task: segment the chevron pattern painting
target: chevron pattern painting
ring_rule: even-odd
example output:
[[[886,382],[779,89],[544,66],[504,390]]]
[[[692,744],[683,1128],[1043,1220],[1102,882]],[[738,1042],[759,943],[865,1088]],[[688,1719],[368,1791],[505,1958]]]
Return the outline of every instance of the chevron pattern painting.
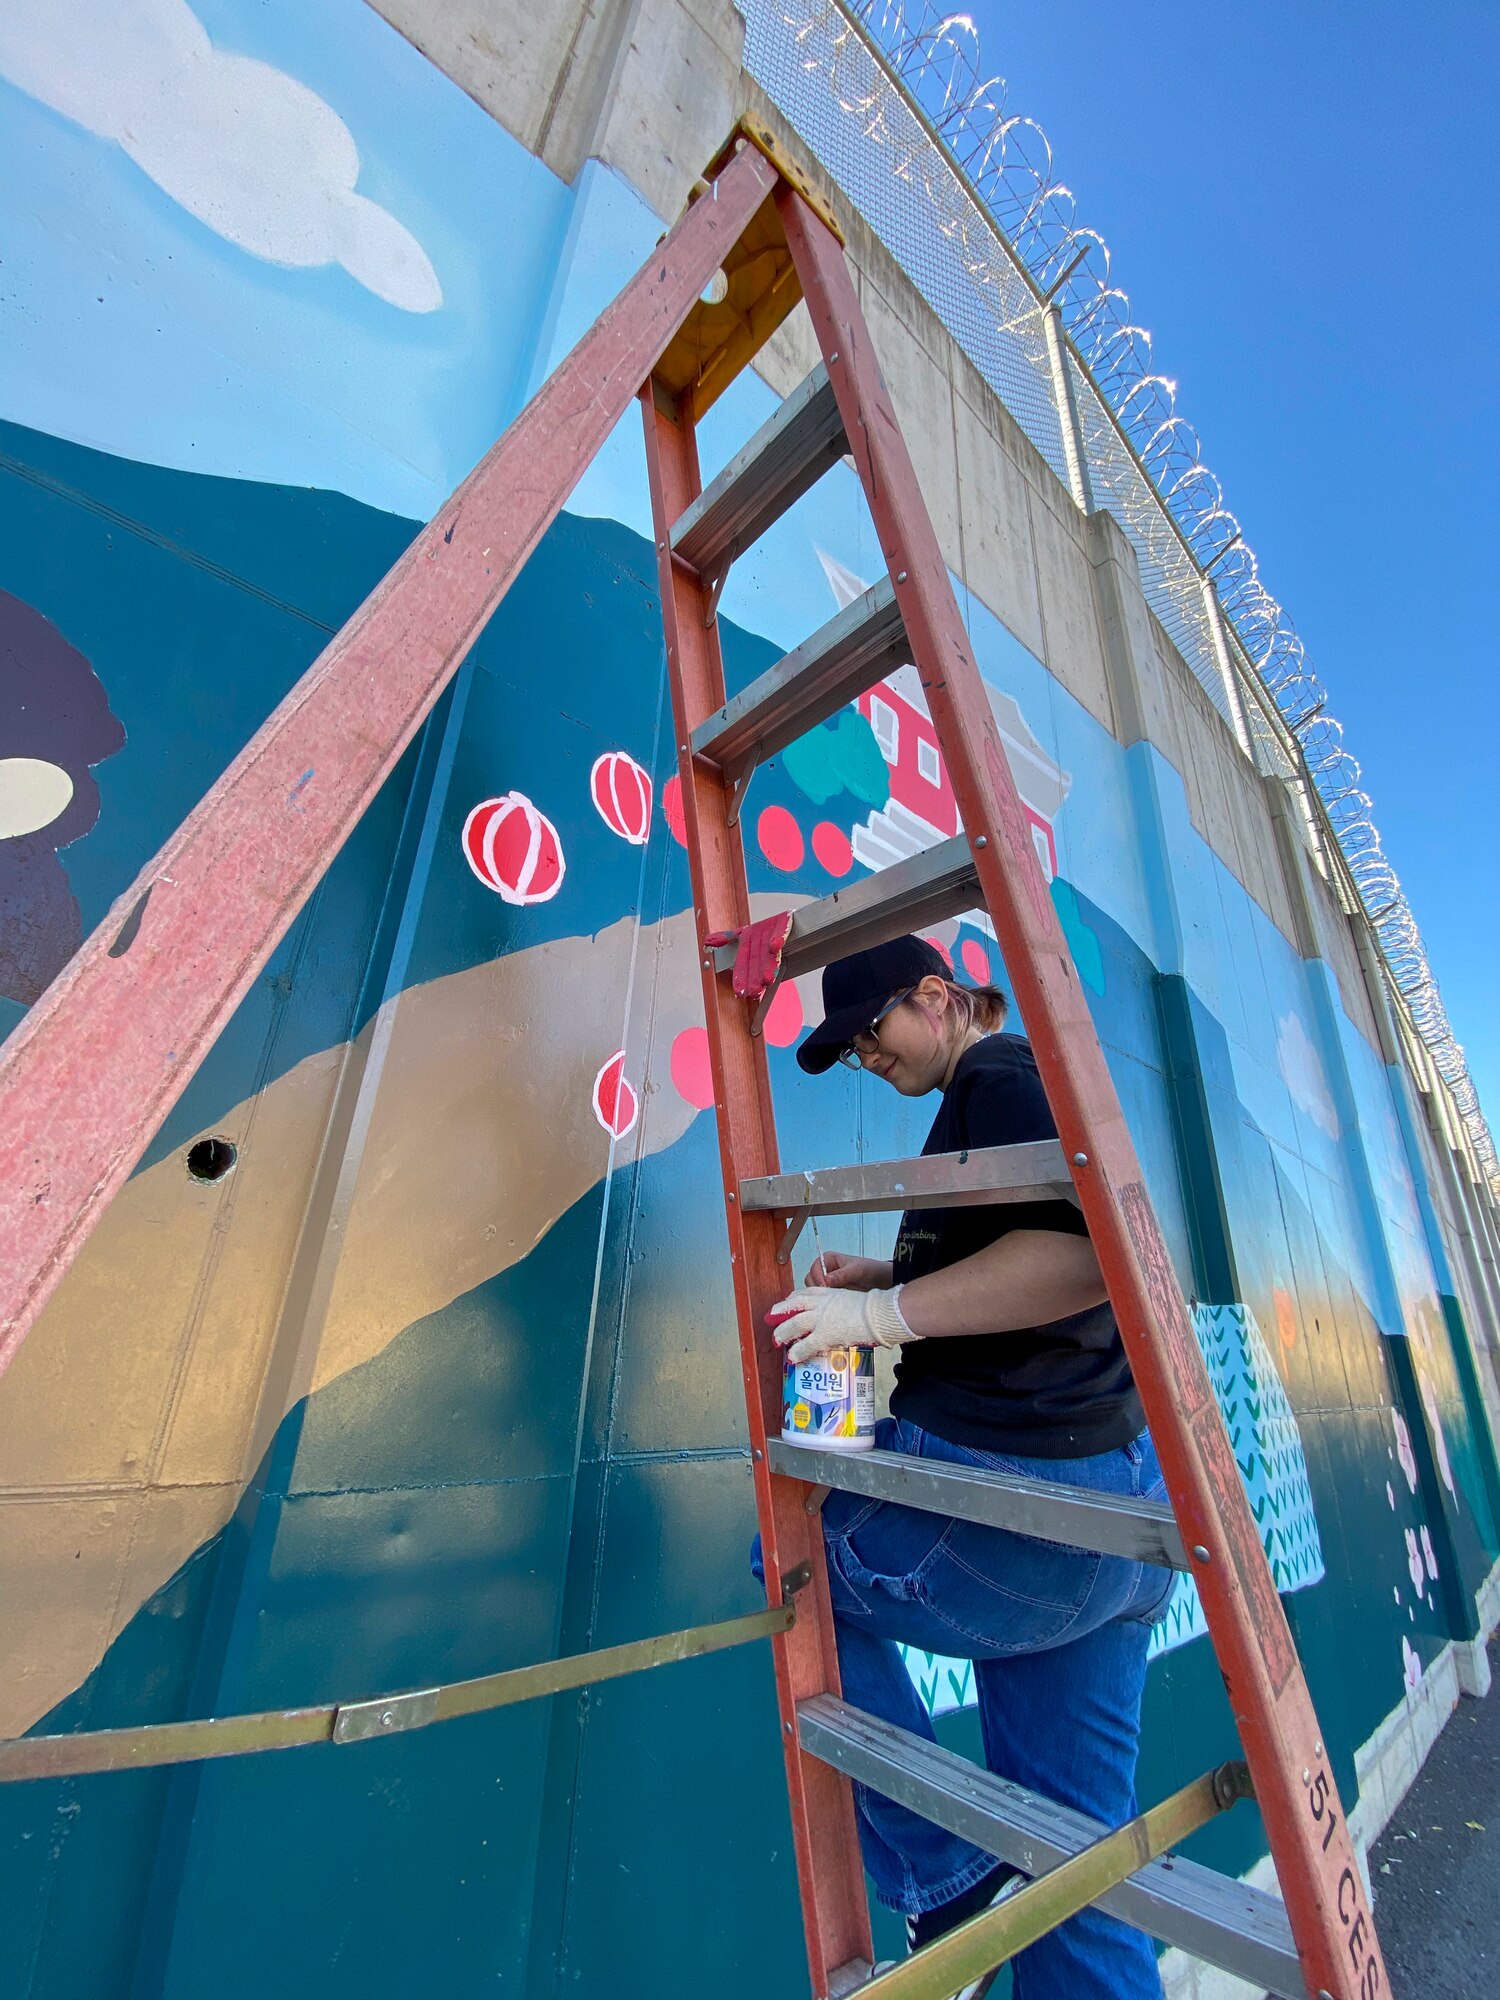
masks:
[[[1320,1581],[1325,1570],[1300,1433],[1268,1345],[1248,1305],[1196,1305],[1193,1313],[1195,1330],[1219,1403],[1278,1591],[1286,1594]],[[1207,1632],[1197,1588],[1191,1578],[1182,1575],[1152,1636],[1151,1657]]]

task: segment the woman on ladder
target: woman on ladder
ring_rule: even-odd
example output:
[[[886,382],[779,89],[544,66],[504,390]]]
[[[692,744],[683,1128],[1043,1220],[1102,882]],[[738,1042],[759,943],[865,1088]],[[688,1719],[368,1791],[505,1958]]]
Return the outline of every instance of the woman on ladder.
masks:
[[[1048,1200],[906,1213],[890,1262],[826,1251],[778,1313],[776,1336],[796,1362],[860,1342],[898,1348],[894,1393],[875,1440],[883,1450],[1138,1498],[1160,1498],[1164,1485],[1085,1223],[1071,1202]],[[1150,1629],[1172,1586],[1171,1571],[837,1491],[822,1512],[844,1697],[855,1707],[931,1741],[932,1726],[897,1645],[973,1660],[987,1768],[1113,1828],[1132,1816],[1140,1710]],[[797,1049],[799,1065],[813,1075],[843,1061],[911,1097],[942,1092],[925,1155],[1056,1138],[1056,1131],[1027,1042],[999,1032],[1007,1002],[996,989],[958,986],[935,947],[909,936],[831,964],[823,974],[825,1019]],[[865,1865],[882,1902],[906,1915],[910,1947],[918,1950],[994,1902],[1014,1872],[990,1855],[863,1786],[854,1786]],[[1042,1939],[1014,1960],[1014,2000],[1161,2000],[1154,1948],[1143,1934],[1090,1909]]]

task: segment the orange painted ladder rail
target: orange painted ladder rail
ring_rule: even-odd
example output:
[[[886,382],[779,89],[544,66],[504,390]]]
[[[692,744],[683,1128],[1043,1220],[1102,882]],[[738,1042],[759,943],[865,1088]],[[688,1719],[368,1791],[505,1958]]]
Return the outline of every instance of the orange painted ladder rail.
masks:
[[[729,1245],[769,1607],[765,1613],[482,1680],[315,1709],[0,1743],[0,1781],[370,1737],[762,1637],[772,1643],[813,1995],[941,2000],[1090,1903],[1291,2000],[1375,2000],[1389,1991],[1362,1880],[1301,1668],[1085,999],[1041,873],[941,555],[827,206],[762,132],[745,126],[708,170],[680,222],[340,633],[0,1050],[0,1366],[11,1353],[613,426],[638,396],[644,422],[673,707],[711,1055]],[[795,913],[776,977],[791,977],[982,903],[989,912],[1059,1132],[1059,1142],[782,1176],[760,1019],[771,989],[735,992],[735,946],[709,942],[751,924],[738,808],[754,768],[908,660],[917,667],[961,814],[962,834]],[[816,1500],[835,1487],[1187,1571],[1195,1577],[1243,1752],[1119,1829],[1104,1828],[842,1702]],[[1164,1472],[1171,1504],[1129,1501],[881,1452],[847,1455],[780,1443],[781,1362],[762,1317],[786,1288],[789,1248],[806,1217],[1065,1193],[1082,1205]],[[731,563],[830,467],[852,456],[884,556],[885,577],[747,688],[728,698],[714,612]],[[866,1782],[1022,1869],[1027,1886],[894,1969],[875,1975],[850,1780]],[[706,490],[698,474],[695,423],[803,298],[823,360]],[[1248,1796],[1261,1808],[1283,1900],[1162,1855],[1215,1814]]]

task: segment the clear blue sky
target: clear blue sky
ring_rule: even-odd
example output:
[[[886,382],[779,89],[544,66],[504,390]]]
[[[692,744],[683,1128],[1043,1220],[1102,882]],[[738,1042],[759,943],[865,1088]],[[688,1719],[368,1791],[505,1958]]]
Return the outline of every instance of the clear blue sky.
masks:
[[[1083,218],[1105,235],[1136,320],[1153,332],[1156,357],[1257,553],[1265,582],[1290,610],[1363,770],[1387,851],[1407,891],[1492,1128],[1500,1133],[1500,893],[1500,647],[1494,597],[1500,584],[1500,283],[1500,87],[1500,6],[1439,0],[1421,10],[1374,0],[1360,6],[1272,0],[1231,9],[1160,0],[1147,7],[1064,0],[1026,6],[974,0],[987,69],[1009,80],[1009,107],[1041,123]]]

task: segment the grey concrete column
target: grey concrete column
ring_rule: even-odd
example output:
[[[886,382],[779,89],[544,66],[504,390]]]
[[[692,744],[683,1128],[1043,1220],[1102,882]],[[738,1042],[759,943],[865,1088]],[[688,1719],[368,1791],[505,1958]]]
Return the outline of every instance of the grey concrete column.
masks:
[[[1485,1345],[1492,1350],[1500,1346],[1500,1275],[1487,1234],[1482,1210],[1483,1192],[1473,1177],[1466,1134],[1430,1051],[1418,1042],[1415,1063],[1421,1074],[1429,1121],[1460,1227],[1467,1232],[1467,1249],[1472,1261],[1475,1283],[1483,1303]]]
[[[1311,898],[1312,892],[1307,873],[1309,862],[1299,830],[1300,806],[1294,804],[1288,783],[1277,774],[1264,774],[1260,780],[1271,818],[1276,848],[1292,914],[1296,947],[1304,960],[1319,957],[1319,942]]]
[[[1225,616],[1213,579],[1205,574],[1201,579],[1201,594],[1215,658],[1220,673],[1233,729],[1242,751],[1252,764],[1256,762],[1254,745],[1248,725],[1238,676],[1232,654]]]
[[[1116,518],[1107,511],[1100,510],[1088,514],[1087,537],[1106,671],[1119,739],[1126,748],[1146,739],[1160,746],[1177,740],[1170,719],[1170,698],[1157,664],[1150,612],[1141,586],[1137,553]]]
[[[1434,1127],[1434,1146],[1438,1156],[1440,1172],[1448,1192],[1465,1267],[1476,1302],[1476,1317],[1483,1334],[1485,1347],[1492,1355],[1500,1346],[1500,1306],[1497,1302],[1494,1272],[1487,1268],[1477,1238],[1475,1219],[1471,1215],[1459,1158],[1449,1149],[1439,1128]],[[1495,1411],[1500,1418],[1500,1398],[1496,1398]]]
[[[1467,1183],[1472,1190],[1474,1208],[1481,1222],[1483,1232],[1490,1244],[1497,1268],[1500,1268],[1500,1213],[1494,1194],[1472,1154],[1465,1135],[1464,1147]]]
[[[1395,1025],[1392,1019],[1384,976],[1368,922],[1357,913],[1348,919],[1384,1062],[1391,1067],[1401,1061],[1401,1049]]]
[[[1070,491],[1079,510],[1087,516],[1094,511],[1091,480],[1060,310],[1055,303],[1046,303],[1042,309],[1052,382]]]
[[[1496,1302],[1497,1320],[1500,1320],[1500,1230],[1497,1226],[1494,1204],[1486,1186],[1475,1175],[1467,1148],[1455,1151],[1460,1180],[1467,1196],[1469,1213],[1476,1226],[1476,1246],[1489,1277],[1492,1294]]]
[[[1476,1350],[1493,1348],[1500,1323],[1500,1287],[1495,1262],[1485,1255],[1482,1226],[1467,1195],[1468,1179],[1459,1150],[1462,1136],[1452,1114],[1445,1087],[1428,1050],[1418,1039],[1403,1034],[1394,1014],[1368,923],[1359,914],[1349,919],[1362,974],[1386,1065],[1412,1077],[1433,1135],[1439,1169],[1460,1217],[1469,1225],[1468,1246],[1473,1256],[1471,1271],[1477,1285],[1481,1322],[1474,1330]],[[1492,1412],[1500,1417],[1500,1401],[1491,1405]]]
[[[1500,1450],[1500,1379],[1496,1372],[1497,1335],[1500,1329],[1491,1277],[1480,1256],[1464,1186],[1461,1157],[1453,1151],[1441,1087],[1429,1062],[1427,1079],[1417,1079],[1435,1161],[1436,1175],[1447,1197],[1447,1233],[1452,1239],[1458,1255],[1452,1261],[1455,1281],[1465,1280],[1460,1301],[1469,1335],[1488,1419]]]

